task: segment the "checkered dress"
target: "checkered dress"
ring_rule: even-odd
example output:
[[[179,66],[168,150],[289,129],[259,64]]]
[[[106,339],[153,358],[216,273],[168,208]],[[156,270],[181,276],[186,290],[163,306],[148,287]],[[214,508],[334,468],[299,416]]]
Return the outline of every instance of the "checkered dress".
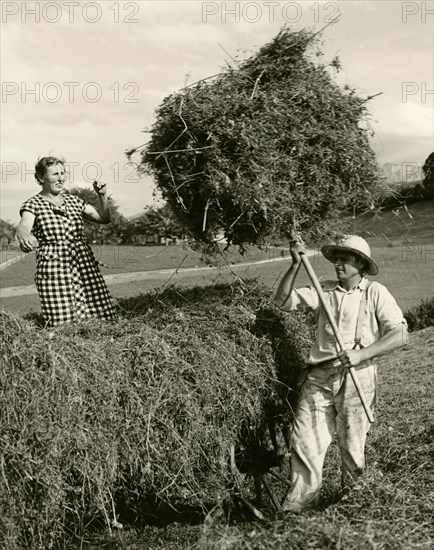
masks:
[[[35,215],[33,234],[38,240],[36,255],[37,269],[36,267],[35,281],[41,302],[43,314],[49,327],[67,322],[90,317],[97,317],[105,319],[113,319],[116,315],[111,296],[99,270],[98,263],[90,247],[84,240],[82,212],[87,204],[75,195],[63,194],[64,204],[59,208],[39,194],[27,200],[20,208],[20,215],[24,211],[28,211]]]

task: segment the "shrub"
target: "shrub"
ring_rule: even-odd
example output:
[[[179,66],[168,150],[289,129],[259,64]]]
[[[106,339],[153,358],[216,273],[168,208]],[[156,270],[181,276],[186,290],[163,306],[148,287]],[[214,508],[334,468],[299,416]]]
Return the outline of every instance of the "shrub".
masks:
[[[264,421],[264,402],[273,397],[281,365],[276,370],[275,351],[283,341],[288,352],[302,340],[306,348],[310,327],[301,315],[273,317],[269,291],[253,283],[181,290],[174,288],[121,301],[125,315],[116,323],[89,321],[61,326],[49,332],[37,328],[31,323],[4,312],[0,316],[3,339],[0,397],[1,529],[7,549],[24,548],[46,550],[82,531],[92,518],[101,517],[108,525],[114,518],[114,508],[138,506],[145,497],[156,507],[159,501],[177,507],[186,504],[204,508],[225,493],[232,478],[228,467],[229,449],[239,443],[239,432],[247,427],[252,430]],[[295,373],[301,367],[302,357],[293,353],[284,370]]]
[[[406,311],[404,315],[407,321],[409,331],[412,332],[426,328],[434,325],[434,298],[430,298],[425,300],[422,300],[420,304]]]

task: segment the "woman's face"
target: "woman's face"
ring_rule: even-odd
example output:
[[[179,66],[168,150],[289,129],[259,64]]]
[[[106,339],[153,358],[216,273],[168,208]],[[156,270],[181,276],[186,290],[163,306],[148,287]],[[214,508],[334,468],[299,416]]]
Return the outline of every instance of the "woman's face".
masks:
[[[48,166],[42,183],[43,190],[53,195],[58,195],[61,191],[64,185],[65,179],[65,170],[62,164]]]

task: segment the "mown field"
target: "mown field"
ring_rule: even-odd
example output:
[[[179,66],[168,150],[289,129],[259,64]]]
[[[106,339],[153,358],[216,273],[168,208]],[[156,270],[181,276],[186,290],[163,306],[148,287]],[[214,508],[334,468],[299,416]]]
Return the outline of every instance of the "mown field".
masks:
[[[434,200],[432,199],[425,200],[408,205],[403,204],[395,208],[384,210],[376,214],[369,213],[358,216],[355,222],[355,232],[363,236],[369,240],[374,247],[404,246],[405,244],[418,246],[424,244],[430,247],[432,258],[432,251],[434,228]]]
[[[49,528],[62,529],[52,517],[63,519],[58,506],[72,489],[71,503],[66,505],[82,528],[85,517],[77,512],[92,501],[88,526],[79,539],[70,536],[58,545],[47,544],[41,549],[176,550],[240,549],[275,550],[307,548],[404,550],[416,548],[431,549],[433,542],[431,525],[434,517],[433,375],[432,371],[433,327],[411,334],[409,346],[379,360],[379,401],[367,445],[367,474],[347,497],[340,494],[339,455],[333,443],[327,461],[320,509],[301,516],[259,522],[216,499],[206,516],[160,513],[156,507],[152,521],[143,522],[140,513],[129,517],[127,508],[117,508],[124,529],[110,529],[96,507],[108,483],[118,487],[122,480],[133,494],[140,495],[142,485],[132,486],[118,464],[125,463],[146,487],[159,481],[152,464],[163,466],[163,490],[185,491],[180,481],[208,459],[216,442],[227,448],[226,438],[234,436],[234,422],[239,422],[240,404],[257,417],[259,404],[248,403],[266,379],[271,350],[257,329],[245,331],[254,317],[249,298],[254,287],[232,289],[227,285],[222,296],[215,289],[175,292],[139,298],[122,302],[129,314],[113,326],[99,322],[63,327],[50,334],[7,314],[1,316],[5,326],[3,352],[8,370],[1,379],[3,452],[0,502],[11,502],[12,510],[2,505],[1,525],[4,520],[10,538],[12,521],[19,517],[21,528],[41,529],[41,536],[49,537]],[[284,333],[301,344],[308,331],[294,320]],[[197,471],[199,487],[206,489],[215,478],[215,471],[205,469],[209,478]],[[257,319],[275,335],[271,322],[275,317],[264,310]],[[242,492],[247,499],[253,498],[252,478],[243,481]],[[278,496],[282,498],[286,486],[280,482],[273,485]],[[262,509],[267,514],[273,511],[269,499],[265,496]],[[194,447],[195,466],[190,465],[188,452]],[[38,547],[8,544],[8,550]],[[281,473],[288,476],[288,460],[283,461]],[[204,410],[219,412],[205,420]],[[196,454],[199,440],[206,454]],[[221,428],[225,428],[225,437],[220,440]],[[111,515],[110,500],[106,508]],[[293,360],[284,367],[292,368]]]
[[[160,264],[162,256],[152,256],[153,248],[141,248],[139,253],[143,255],[143,261],[140,265],[146,264],[148,275],[146,279],[121,283],[115,280],[108,283],[111,291],[116,298],[133,296],[172,284],[182,287],[235,281],[236,277],[247,278],[254,278],[272,288],[276,285],[279,279],[288,267],[289,261],[280,261],[281,254],[272,249],[268,252],[251,251],[249,258],[252,264],[239,266],[235,264],[199,271],[184,271],[177,268],[176,262],[180,263],[187,253],[182,247],[172,246],[169,251],[172,265],[166,266],[174,270],[165,274],[157,273],[153,275],[151,271],[161,269]],[[405,243],[400,246],[372,248],[372,252],[380,267],[380,273],[374,279],[387,286],[404,310],[417,305],[423,299],[433,295],[433,262],[434,256],[429,243],[410,244]],[[32,284],[34,271],[34,257],[26,257],[24,261],[18,262],[0,272],[1,288]],[[2,298],[1,307],[17,314],[23,315],[32,311],[41,311],[37,294],[30,295]],[[334,278],[334,271],[332,265],[324,259],[317,250],[311,258],[311,263],[320,278]],[[201,266],[195,253],[191,251],[190,267]],[[298,280],[300,285],[308,283],[308,277],[301,271]],[[110,255],[113,251],[109,246],[106,255]],[[255,264],[257,256],[262,263]],[[104,276],[108,270],[102,268]],[[287,258],[288,251],[282,251]],[[181,267],[187,267],[184,262]]]
[[[209,264],[202,257],[200,253],[185,245],[153,246],[110,245],[92,246],[96,259],[104,265],[102,269],[104,275],[178,268],[205,267]],[[20,261],[12,265],[0,273],[0,287],[28,285],[33,284],[33,276],[36,266],[34,253],[28,254],[20,253]],[[237,247],[232,246],[225,252],[221,246],[221,255],[216,256],[214,263],[216,267],[239,263],[265,260],[279,257],[286,252],[279,248],[261,249],[254,247],[248,249],[242,255]],[[13,257],[10,252],[5,258]]]

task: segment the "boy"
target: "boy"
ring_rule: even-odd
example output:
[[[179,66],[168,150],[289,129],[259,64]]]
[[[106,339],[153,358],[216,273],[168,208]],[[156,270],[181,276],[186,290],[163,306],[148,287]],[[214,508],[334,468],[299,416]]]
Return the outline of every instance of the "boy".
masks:
[[[334,264],[337,281],[324,281],[321,285],[345,345],[345,354],[338,358],[338,349],[332,329],[314,288],[308,287],[294,289],[293,284],[301,264],[300,252],[305,253],[301,242],[292,241],[290,250],[293,263],[280,282],[274,298],[275,304],[285,311],[298,310],[314,310],[317,326],[316,340],[312,346],[308,362],[308,374],[301,391],[294,423],[291,441],[291,489],[282,507],[284,512],[298,513],[316,506],[319,498],[325,454],[336,431],[342,462],[342,481],[344,486],[349,480],[355,480],[364,471],[364,451],[366,438],[370,425],[352,380],[348,374],[347,367],[353,366],[369,406],[373,407],[375,401],[376,383],[376,366],[373,360],[377,356],[389,353],[406,344],[408,340],[406,321],[394,298],[383,285],[368,280],[364,275],[377,275],[378,265],[373,261],[368,243],[361,236],[353,235],[345,238],[337,245],[324,246],[321,250],[323,255]]]

